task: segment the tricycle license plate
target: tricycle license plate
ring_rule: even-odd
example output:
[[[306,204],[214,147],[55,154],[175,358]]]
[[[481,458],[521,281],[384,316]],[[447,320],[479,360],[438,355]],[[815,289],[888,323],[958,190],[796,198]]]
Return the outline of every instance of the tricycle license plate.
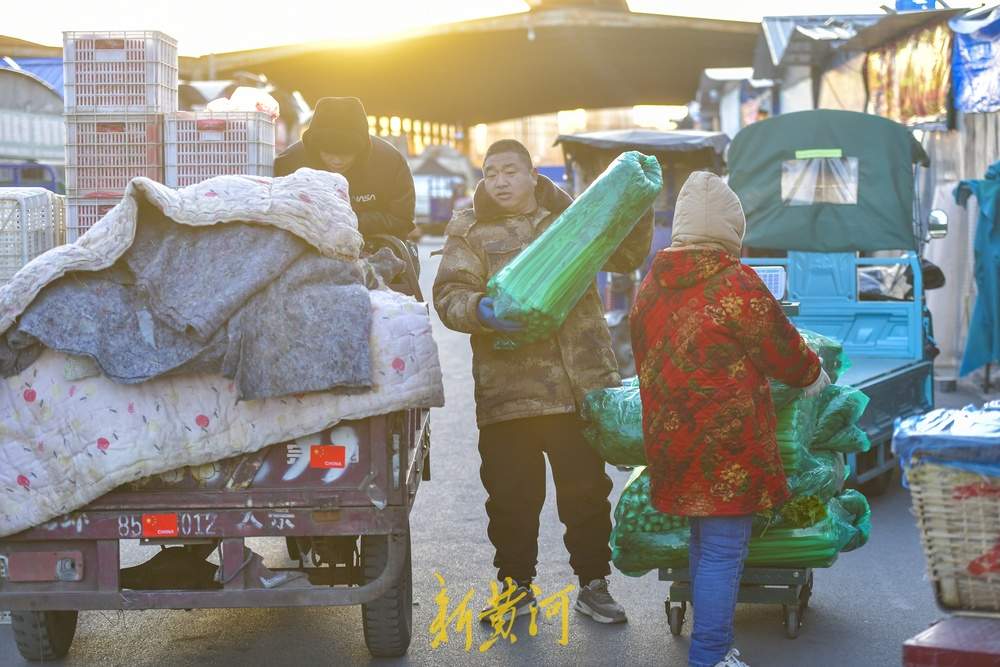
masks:
[[[142,521],[142,537],[147,538],[160,538],[175,537],[179,536],[178,519],[177,513],[168,513],[166,514],[143,514]]]
[[[5,624],[11,624],[11,615],[9,611],[0,611],[0,625]]]
[[[209,537],[218,536],[216,524],[219,514],[212,512],[181,512],[179,513],[162,513],[122,514],[118,516],[118,536],[122,539],[134,539],[145,538],[149,539]]]

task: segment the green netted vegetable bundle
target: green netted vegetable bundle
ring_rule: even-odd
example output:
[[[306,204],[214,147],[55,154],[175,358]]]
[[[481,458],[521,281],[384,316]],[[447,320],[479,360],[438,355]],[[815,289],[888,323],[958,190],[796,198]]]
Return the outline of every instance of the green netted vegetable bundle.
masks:
[[[584,429],[584,434],[588,442],[601,456],[607,462],[613,465],[646,465],[643,439],[642,416],[642,406],[639,392],[638,379],[634,377],[623,380],[621,387],[601,389],[590,392],[582,404],[581,416],[587,423]]]
[[[489,280],[487,292],[494,300],[494,309],[498,317],[524,323],[525,329],[508,339],[498,339],[497,346],[508,347],[548,337],[561,326],[572,309],[592,285],[597,274],[630,232],[642,215],[652,204],[662,187],[661,169],[657,158],[633,151],[621,154],[534,242]]]

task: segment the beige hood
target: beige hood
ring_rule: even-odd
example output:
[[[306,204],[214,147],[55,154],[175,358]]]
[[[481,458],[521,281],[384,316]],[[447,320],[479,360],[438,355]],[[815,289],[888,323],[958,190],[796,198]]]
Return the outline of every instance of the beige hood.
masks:
[[[741,204],[736,194],[719,176],[707,171],[693,172],[681,189],[676,203],[672,229],[672,247],[697,247],[723,250],[739,256],[746,227],[746,221]]]

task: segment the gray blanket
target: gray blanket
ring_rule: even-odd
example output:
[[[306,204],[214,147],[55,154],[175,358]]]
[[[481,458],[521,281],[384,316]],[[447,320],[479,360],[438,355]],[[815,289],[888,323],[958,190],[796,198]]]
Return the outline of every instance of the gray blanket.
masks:
[[[174,224],[155,207],[141,206],[135,243],[112,269],[73,273],[47,286],[0,341],[0,371],[5,377],[20,372],[36,358],[43,346],[94,359],[108,377],[122,383],[139,383],[166,374],[189,373],[221,374],[234,380],[242,399],[255,399],[339,388],[363,390],[371,387],[369,339],[370,307],[366,282],[374,280],[374,270],[364,264],[323,257],[302,240],[282,230],[242,222],[198,228]]]

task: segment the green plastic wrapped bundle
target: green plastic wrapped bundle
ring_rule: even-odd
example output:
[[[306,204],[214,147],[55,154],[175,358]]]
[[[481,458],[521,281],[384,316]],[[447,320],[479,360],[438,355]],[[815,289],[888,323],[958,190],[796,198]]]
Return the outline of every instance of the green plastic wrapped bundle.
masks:
[[[866,543],[870,534],[870,507],[862,494],[854,490],[845,492],[826,503],[826,517],[808,528],[777,528],[751,539],[747,565],[759,567],[827,567],[835,561],[839,553],[853,550]]]
[[[860,492],[850,488],[838,496],[837,500],[850,516],[852,525],[858,532],[842,547],[841,551],[846,552],[854,550],[866,544],[870,538],[871,526],[871,509],[867,498]]]
[[[868,405],[871,399],[860,390],[855,388],[836,385],[832,385],[825,388],[818,399],[818,413],[817,424],[813,438],[815,443],[823,443],[830,440],[840,432],[852,426],[856,426]]]
[[[497,339],[498,347],[508,347],[548,337],[560,327],[572,309],[592,285],[597,274],[652,204],[662,188],[661,168],[657,159],[635,151],[622,153],[536,240],[489,280],[487,292],[494,300],[494,307],[497,317],[524,323],[525,329],[508,339]]]
[[[871,527],[871,512],[867,499],[857,491],[847,490],[825,501],[816,496],[800,496],[769,517],[760,515],[755,519],[755,531],[751,540],[747,565],[754,567],[828,567],[834,563],[839,553],[862,547],[869,539]],[[615,524],[611,540],[613,564],[627,576],[641,576],[650,570],[662,567],[685,567],[688,563],[689,525],[683,517],[667,517],[649,506],[649,476],[644,469],[636,469],[624,490],[615,513]],[[841,478],[843,485],[843,472],[836,472]],[[654,514],[664,518],[656,520]]]
[[[803,456],[797,469],[788,474],[788,485],[793,497],[814,496],[825,502],[836,495],[843,489],[848,475],[848,471],[844,454],[829,451],[808,453]]]
[[[847,453],[862,453],[871,450],[871,442],[869,437],[865,431],[859,427],[852,425],[839,432],[827,441],[813,443],[813,448],[818,451],[833,451]]]
[[[643,440],[642,417],[642,407],[637,377],[624,379],[621,387],[601,389],[590,392],[583,402],[580,415],[587,423],[584,429],[584,434],[588,442],[605,461],[613,465],[641,466],[646,464]]]
[[[802,329],[798,331],[806,343],[819,357],[832,382],[836,382],[842,374],[850,368],[850,364],[846,357],[841,344],[834,340],[812,331]]]
[[[817,420],[817,400],[810,398],[800,398],[778,411],[777,415],[776,436],[783,465],[787,474],[799,468],[803,458],[808,453],[808,446],[812,442]]]

